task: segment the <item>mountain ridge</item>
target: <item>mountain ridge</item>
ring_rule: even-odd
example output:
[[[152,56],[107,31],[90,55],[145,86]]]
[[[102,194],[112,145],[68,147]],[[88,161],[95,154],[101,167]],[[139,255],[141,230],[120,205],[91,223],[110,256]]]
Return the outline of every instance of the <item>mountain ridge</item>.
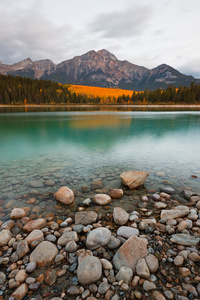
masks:
[[[86,53],[61,62],[55,65],[50,59],[47,59],[33,61],[29,58],[23,60],[17,63],[10,65],[0,62],[0,74],[27,77],[41,79],[47,79],[65,84],[75,84],[92,86],[103,87],[121,88],[125,89],[140,90],[161,88],[165,89],[169,85],[176,85],[177,87],[181,85],[189,86],[191,82],[200,83],[200,79],[197,79],[192,76],[188,76],[181,73],[172,67],[166,64],[162,64],[152,69],[136,65],[126,60],[122,61],[117,59],[115,55],[105,49],[97,51],[91,50]]]

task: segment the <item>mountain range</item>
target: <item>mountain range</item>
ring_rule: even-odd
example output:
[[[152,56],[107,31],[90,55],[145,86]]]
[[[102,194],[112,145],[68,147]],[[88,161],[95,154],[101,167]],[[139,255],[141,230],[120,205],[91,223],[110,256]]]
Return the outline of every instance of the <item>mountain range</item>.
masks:
[[[130,63],[131,62],[118,60],[115,55],[104,49],[97,51],[92,50],[80,56],[76,56],[72,59],[66,60],[58,64],[54,64],[51,60],[47,59],[43,60],[33,61],[29,58],[17,63],[11,65],[5,64],[0,62],[0,74],[19,76],[33,78],[52,80],[64,84],[72,84],[105,87],[129,89],[138,91],[148,89],[153,90],[157,88],[161,88],[165,89],[168,85],[176,85],[177,87],[181,85],[188,86],[193,82],[200,84],[200,79],[185,75],[168,65],[164,64],[160,65],[156,68],[150,69]]]

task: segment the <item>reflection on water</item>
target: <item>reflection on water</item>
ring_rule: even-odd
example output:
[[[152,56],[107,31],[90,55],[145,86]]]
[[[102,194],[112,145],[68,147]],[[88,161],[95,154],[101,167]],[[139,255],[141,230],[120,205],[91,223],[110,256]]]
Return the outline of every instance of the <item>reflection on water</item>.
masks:
[[[1,163],[0,174],[1,178],[0,185],[0,200],[4,197],[8,201],[26,193],[30,192],[30,182],[39,180],[42,184],[41,193],[55,192],[63,184],[80,190],[81,186],[89,184],[94,180],[103,180],[106,187],[109,182],[116,182],[123,171],[130,170],[147,170],[151,173],[146,184],[147,188],[157,188],[163,185],[171,185],[178,189],[188,187],[194,188],[196,192],[200,192],[200,171],[199,167],[200,155],[200,112],[127,112],[97,111],[92,112],[62,111],[64,112],[4,113],[0,114],[0,137],[1,145],[0,149]],[[45,180],[52,180],[56,183],[51,187],[45,186]],[[192,179],[190,175],[196,175],[197,179]]]

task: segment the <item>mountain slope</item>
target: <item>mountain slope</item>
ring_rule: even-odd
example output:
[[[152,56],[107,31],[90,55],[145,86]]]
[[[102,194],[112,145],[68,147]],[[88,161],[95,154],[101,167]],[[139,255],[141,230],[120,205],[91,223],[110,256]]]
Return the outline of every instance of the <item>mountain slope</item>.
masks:
[[[72,59],[66,60],[56,65],[50,60],[41,60],[33,62],[30,58],[26,59],[21,62],[11,65],[6,65],[0,62],[0,74],[11,74],[15,76],[23,76],[33,78],[38,78],[47,79],[65,84],[76,84],[103,87],[115,87],[136,90],[140,90],[161,88],[165,89],[170,84],[189,86],[191,82],[200,83],[200,80],[193,77],[184,75],[168,65],[163,64],[153,69],[149,69],[144,67],[135,65],[127,61],[120,61],[111,53],[104,49],[97,52],[93,50],[86,53],[80,56],[76,56]]]

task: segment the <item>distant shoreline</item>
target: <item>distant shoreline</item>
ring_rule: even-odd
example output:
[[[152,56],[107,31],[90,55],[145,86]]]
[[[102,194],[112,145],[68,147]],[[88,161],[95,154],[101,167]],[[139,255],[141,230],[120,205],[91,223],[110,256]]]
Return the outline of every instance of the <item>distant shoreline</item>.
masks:
[[[168,107],[185,108],[186,107],[190,108],[194,107],[195,108],[200,108],[200,104],[195,105],[183,104],[185,105],[177,104],[173,104],[175,105],[170,104],[148,105],[135,105],[127,104],[129,105],[117,104],[53,104],[51,105],[47,104],[41,105],[36,104],[20,105],[1,105],[0,103],[0,108],[9,107],[22,107],[26,108],[33,107],[126,107],[135,108],[140,107],[144,108],[146,107],[150,108],[151,107]]]

